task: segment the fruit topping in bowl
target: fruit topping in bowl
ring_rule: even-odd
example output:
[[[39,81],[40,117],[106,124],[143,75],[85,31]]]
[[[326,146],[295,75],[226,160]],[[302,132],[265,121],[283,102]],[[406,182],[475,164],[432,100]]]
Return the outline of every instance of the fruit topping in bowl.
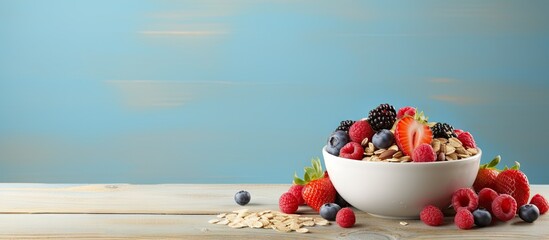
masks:
[[[402,107],[397,112],[391,104],[380,104],[379,106],[369,111],[368,118],[357,120],[347,120],[341,121],[339,126],[329,136],[325,150],[332,155],[355,160],[385,162],[427,162],[456,160],[470,157],[479,153],[476,143],[471,133],[460,129],[456,129],[450,124],[443,122],[430,122],[423,112],[419,112],[416,108],[408,106]]]

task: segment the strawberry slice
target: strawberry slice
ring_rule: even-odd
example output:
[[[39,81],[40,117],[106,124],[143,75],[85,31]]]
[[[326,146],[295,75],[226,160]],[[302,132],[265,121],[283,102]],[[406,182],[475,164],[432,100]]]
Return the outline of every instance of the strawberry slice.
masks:
[[[395,131],[395,138],[398,146],[406,155],[411,156],[415,148],[420,145],[424,143],[430,144],[433,138],[433,134],[430,128],[425,124],[417,120],[410,116],[406,116],[398,121]]]

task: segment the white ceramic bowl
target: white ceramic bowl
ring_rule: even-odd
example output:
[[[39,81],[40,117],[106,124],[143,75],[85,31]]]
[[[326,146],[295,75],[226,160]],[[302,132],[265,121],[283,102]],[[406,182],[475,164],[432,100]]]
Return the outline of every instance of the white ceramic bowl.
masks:
[[[429,203],[442,208],[448,207],[451,201],[451,195],[457,189],[472,186],[477,174],[482,153],[480,149],[477,155],[459,160],[439,162],[417,163],[395,163],[362,161],[343,158],[329,154],[324,147],[322,151],[326,168],[333,184],[337,191],[345,200],[358,209],[375,216],[392,218],[417,219],[423,207]]]

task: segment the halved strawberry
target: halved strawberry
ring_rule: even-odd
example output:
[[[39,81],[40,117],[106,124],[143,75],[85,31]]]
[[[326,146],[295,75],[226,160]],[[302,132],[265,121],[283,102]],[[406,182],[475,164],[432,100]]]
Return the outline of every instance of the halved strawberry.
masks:
[[[420,145],[424,143],[430,144],[433,138],[433,134],[431,130],[428,125],[424,123],[417,120],[410,116],[406,116],[399,120],[396,127],[395,132],[395,138],[398,146],[406,155],[411,156],[415,148]]]

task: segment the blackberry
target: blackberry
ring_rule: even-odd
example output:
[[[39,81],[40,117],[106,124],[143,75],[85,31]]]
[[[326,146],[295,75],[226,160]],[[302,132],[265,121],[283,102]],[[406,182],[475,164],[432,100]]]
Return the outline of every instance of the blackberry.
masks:
[[[377,131],[383,129],[391,129],[396,120],[396,112],[393,106],[388,104],[380,104],[379,106],[369,112],[368,120],[371,125],[373,129]]]
[[[431,129],[435,138],[445,138],[447,139],[453,137],[457,137],[457,136],[454,132],[454,128],[450,125],[446,123],[441,123],[439,122],[435,124]]]
[[[356,122],[353,120],[343,120],[345,121],[341,121],[340,124],[335,131],[336,131],[340,130],[345,132],[348,133],[349,128]]]

